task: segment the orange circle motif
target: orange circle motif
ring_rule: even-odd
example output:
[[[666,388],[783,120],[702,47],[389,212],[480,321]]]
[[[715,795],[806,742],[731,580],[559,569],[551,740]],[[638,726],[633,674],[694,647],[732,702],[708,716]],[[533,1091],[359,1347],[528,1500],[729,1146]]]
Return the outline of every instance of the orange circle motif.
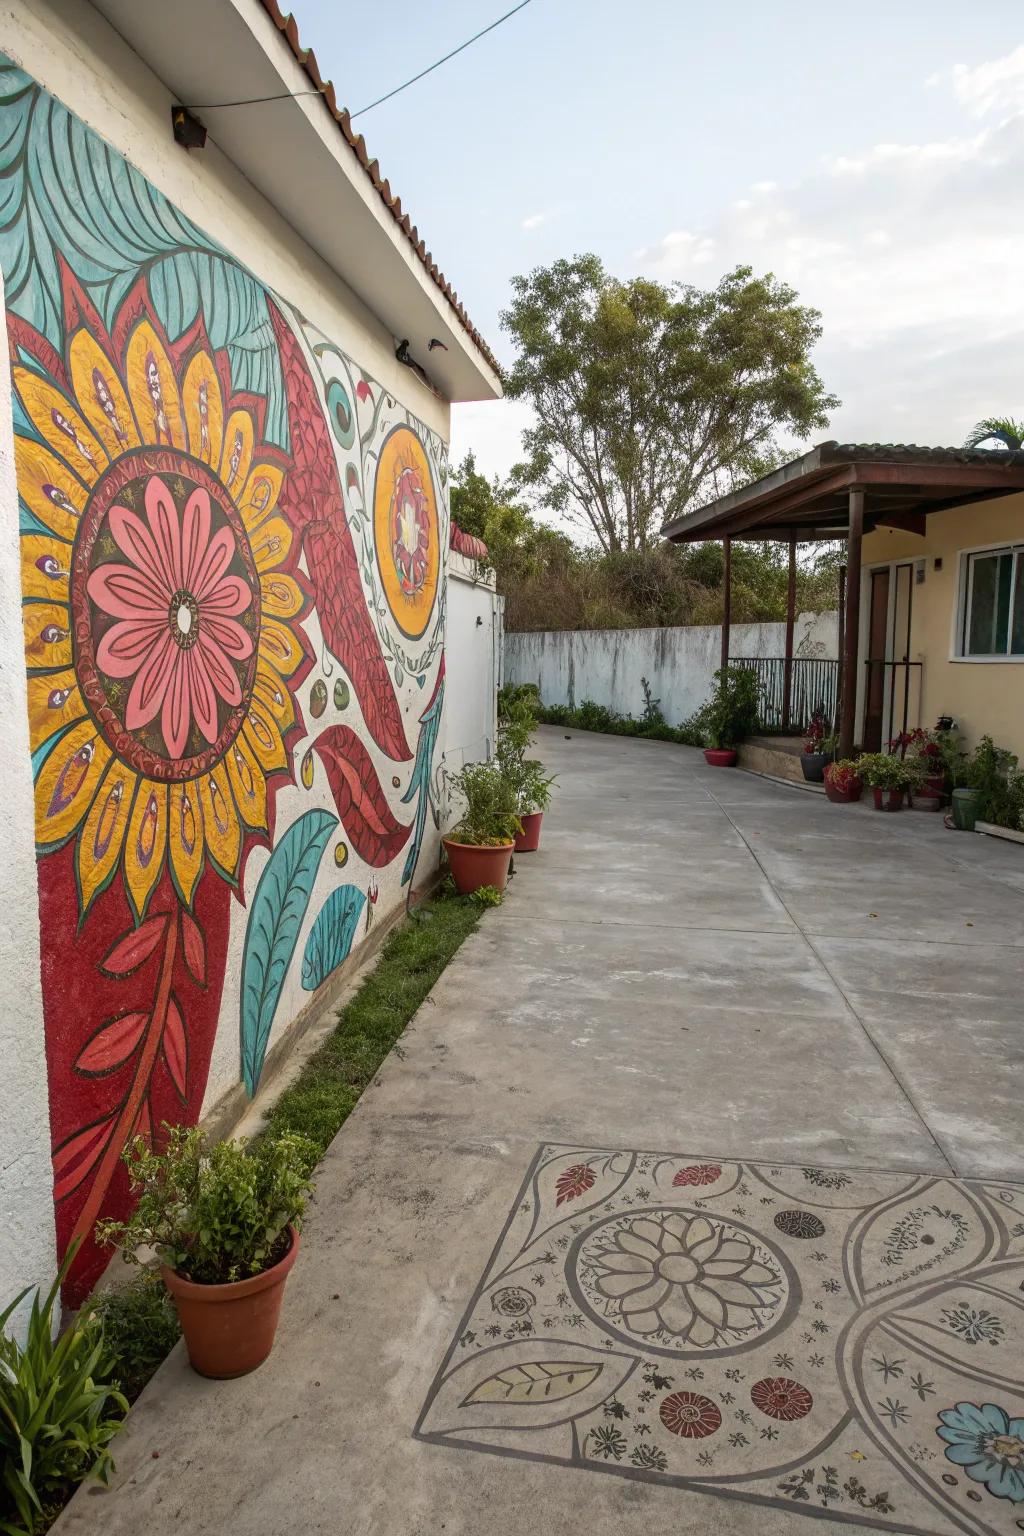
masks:
[[[439,578],[440,558],[437,502],[427,456],[416,434],[406,426],[396,426],[386,438],[379,455],[374,490],[374,538],[377,562],[388,606],[402,635],[415,641],[425,633],[435,602]]]

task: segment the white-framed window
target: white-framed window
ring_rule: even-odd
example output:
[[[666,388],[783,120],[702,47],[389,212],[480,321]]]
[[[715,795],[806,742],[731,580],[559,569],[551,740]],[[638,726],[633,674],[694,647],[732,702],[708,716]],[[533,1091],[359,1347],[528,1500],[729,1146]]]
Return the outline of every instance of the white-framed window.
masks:
[[[964,552],[961,557],[960,594],[955,654],[962,659],[1024,659],[1024,543]]]

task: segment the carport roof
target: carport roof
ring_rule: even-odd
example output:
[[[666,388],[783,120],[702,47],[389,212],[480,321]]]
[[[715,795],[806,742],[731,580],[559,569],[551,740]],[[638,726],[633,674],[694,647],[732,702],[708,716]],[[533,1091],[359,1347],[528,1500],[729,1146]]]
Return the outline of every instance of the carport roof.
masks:
[[[664,537],[678,543],[733,537],[815,540],[846,536],[849,524],[849,492],[864,490],[864,531],[879,526],[896,527],[923,534],[928,513],[1024,490],[1024,450],[947,448],[897,444],[855,444],[827,441],[754,482],[670,521],[661,529]]]

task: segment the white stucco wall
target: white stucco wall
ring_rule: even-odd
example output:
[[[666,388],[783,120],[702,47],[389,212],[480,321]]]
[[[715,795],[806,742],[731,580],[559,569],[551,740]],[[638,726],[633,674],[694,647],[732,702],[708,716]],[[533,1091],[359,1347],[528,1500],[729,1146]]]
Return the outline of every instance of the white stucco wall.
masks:
[[[686,720],[705,702],[721,659],[721,630],[718,625],[657,628],[506,633],[504,655],[506,682],[535,682],[546,705],[577,705],[588,699],[624,715],[641,716],[644,702],[641,678],[645,677],[668,722],[675,726]],[[733,624],[729,654],[736,658],[783,656],[786,626],[781,623]],[[794,633],[794,654],[833,658],[837,656],[838,614],[799,614]]]
[[[36,869],[32,834],[34,814],[21,616],[20,548],[11,413],[11,380],[8,368],[0,367],[0,716],[4,723],[4,749],[0,754],[0,838],[4,850],[0,888],[0,1060],[3,1064],[3,1099],[0,1108],[0,1308],[26,1285],[50,1285],[56,1260],[42,998]],[[0,330],[6,327],[0,273]]]
[[[234,168],[212,142],[203,154],[190,156],[174,144],[170,131],[171,93],[85,0],[34,0],[5,7],[0,48],[105,139],[190,218],[342,349],[395,398],[381,416],[382,427],[409,411],[447,444],[450,408],[394,358],[395,339]],[[0,698],[6,727],[5,750],[0,756],[0,816],[5,840],[0,935],[0,1047],[4,1068],[4,1094],[0,1110],[0,1306],[17,1288],[52,1278],[55,1254],[49,1119],[40,979],[40,947],[18,543],[18,500],[13,466],[10,374],[5,366],[0,372]],[[451,731],[456,751],[493,737],[494,653],[487,623],[487,645],[476,644],[475,603],[491,613],[493,593],[466,562],[455,603],[456,621],[474,633],[449,664],[438,761]],[[306,934],[327,896],[343,879],[379,884],[379,902],[366,918],[378,919],[406,897],[400,879],[405,854],[377,873],[361,864],[339,825],[325,853],[276,1013],[269,1048],[314,998],[300,983]],[[239,998],[247,908],[233,899],[224,993],[202,1113],[207,1114],[239,1083]],[[366,745],[386,794],[405,821],[410,813],[398,803],[411,765],[397,765],[374,747],[354,691],[343,719]],[[275,818],[279,832],[314,804],[334,809],[322,764],[316,761],[312,791],[299,783],[278,789]],[[302,704],[308,736],[294,745],[296,770],[318,727],[309,710],[308,689],[327,672],[324,641],[314,612],[302,624],[319,668],[304,684]],[[431,696],[422,679],[394,677],[407,737],[415,749],[420,715]],[[257,847],[246,863],[243,895],[250,905],[270,852]],[[438,836],[429,817],[416,883],[421,885],[436,863]],[[354,949],[368,931],[361,923]]]
[[[450,771],[457,771],[464,763],[489,759],[493,751],[496,731],[496,707],[497,675],[501,641],[493,570],[482,574],[477,564],[454,552],[450,556],[448,595],[445,761]]]

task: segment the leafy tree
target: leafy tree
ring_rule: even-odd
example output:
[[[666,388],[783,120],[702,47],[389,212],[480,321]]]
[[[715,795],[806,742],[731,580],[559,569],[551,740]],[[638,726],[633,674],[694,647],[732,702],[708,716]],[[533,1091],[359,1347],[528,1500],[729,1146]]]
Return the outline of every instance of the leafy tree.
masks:
[[[819,312],[798,304],[795,290],[771,276],[755,277],[750,267],[738,267],[710,291],[638,278],[623,282],[606,273],[598,257],[589,253],[513,279],[513,300],[501,319],[519,351],[506,380],[506,394],[531,403],[537,420],[523,435],[527,460],[514,471],[515,485],[531,489],[541,503],[588,531],[606,553],[651,549],[662,522],[762,472],[777,461],[775,434],[781,430],[800,438],[825,425],[837,399],[826,393],[809,355],[821,332]]]
[[[965,440],[964,447],[968,449],[978,448],[987,442],[1000,442],[1008,449],[1017,450],[1024,446],[1024,421],[1008,417],[987,417],[978,422]]]

